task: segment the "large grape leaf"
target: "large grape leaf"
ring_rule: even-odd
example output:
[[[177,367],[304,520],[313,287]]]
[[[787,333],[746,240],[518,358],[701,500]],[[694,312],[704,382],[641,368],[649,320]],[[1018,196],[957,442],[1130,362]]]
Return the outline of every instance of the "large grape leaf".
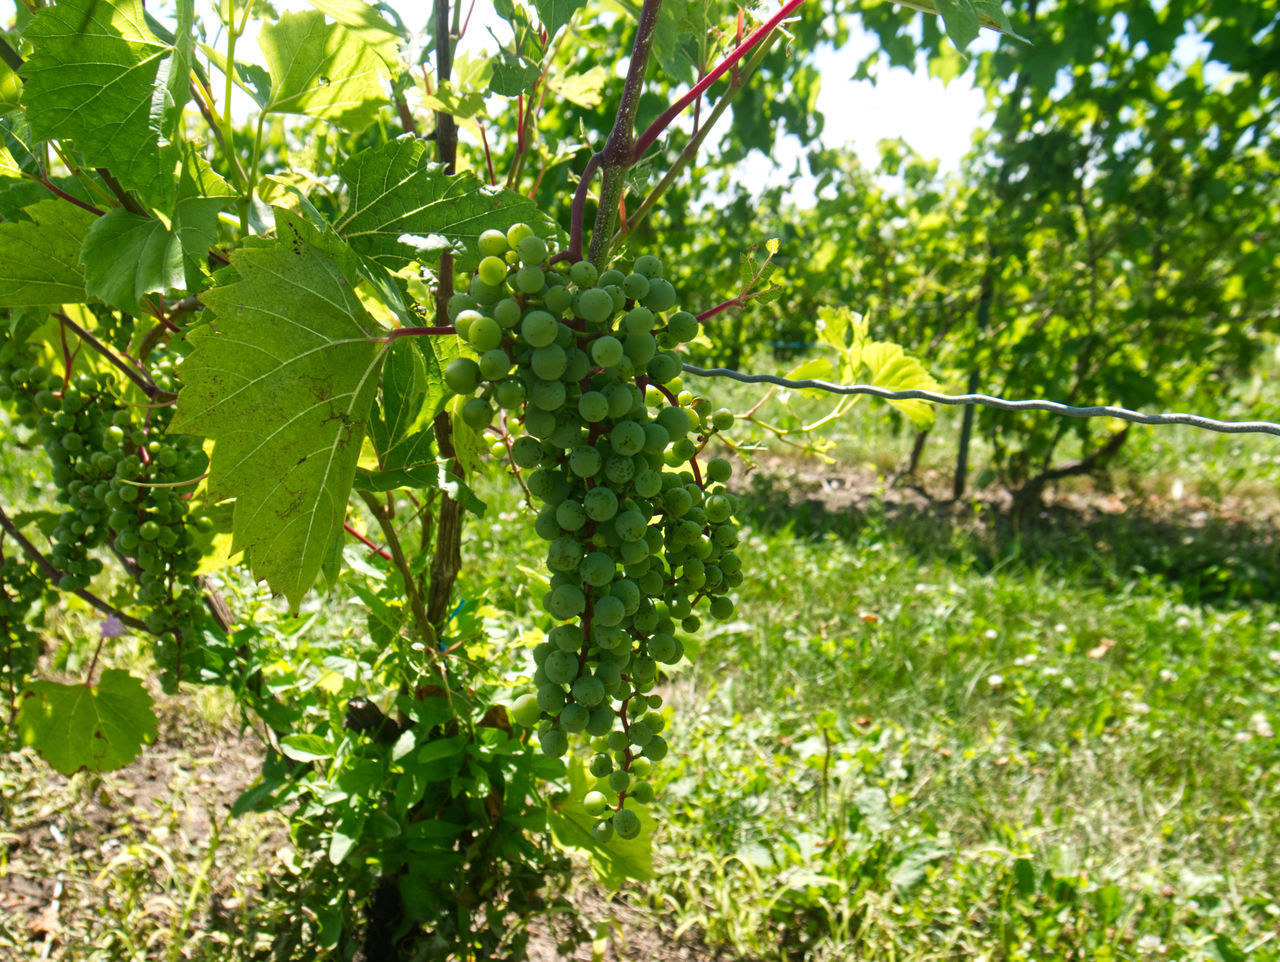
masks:
[[[93,213],[60,200],[50,198],[24,209],[31,221],[14,221],[0,224],[0,306],[6,307],[75,303],[86,301],[85,278],[79,260],[81,247],[96,217]]]
[[[201,295],[215,318],[188,335],[194,349],[179,370],[183,381],[173,431],[203,435],[214,441],[208,490],[215,499],[235,498],[232,551],[243,549],[253,571],[296,608],[320,571],[335,539],[340,537],[348,499],[388,344],[333,258],[304,241],[295,222],[281,220],[276,224],[282,240],[269,246],[242,249],[230,255],[236,278]]]
[[[164,124],[177,122],[171,97],[166,96],[164,62],[173,55],[173,47],[158,40],[146,25],[142,0],[62,0],[38,13],[23,34],[34,50],[22,69],[27,81],[22,97],[35,134],[42,139],[71,139],[90,165],[109,168],[123,184],[151,200],[170,195],[172,188],[171,172],[177,147],[160,148],[168,133]]]
[[[353,248],[394,271],[421,257],[418,247],[400,239],[406,235],[423,238],[436,234],[460,246],[460,262],[464,268],[478,261],[478,235],[486,229],[504,230],[518,222],[527,222],[545,234],[553,233],[556,225],[523,195],[483,185],[471,172],[448,176],[443,167],[431,161],[431,145],[419,139],[406,137],[352,156],[342,167],[340,175],[349,188],[350,205],[335,227]]]
[[[395,61],[394,44],[376,46],[341,24],[328,23],[320,10],[284,14],[275,22],[263,23],[259,41],[271,80],[271,96],[266,108],[270,112],[304,114],[332,121],[348,129],[360,130],[372,121],[378,109],[388,101],[389,62]]]
[[[124,767],[137,757],[143,744],[154,740],[157,732],[156,718],[152,710],[153,701],[140,680],[119,669],[110,669],[102,672],[97,684],[63,684],[46,681],[29,682],[22,694],[17,725],[23,743],[33,747],[57,771],[69,775],[84,768],[96,771],[108,771]]]

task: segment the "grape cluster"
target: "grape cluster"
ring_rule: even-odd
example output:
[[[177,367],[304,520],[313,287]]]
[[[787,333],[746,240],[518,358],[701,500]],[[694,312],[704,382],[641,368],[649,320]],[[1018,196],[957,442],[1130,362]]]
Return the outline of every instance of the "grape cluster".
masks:
[[[138,580],[137,601],[147,609],[146,626],[158,637],[157,658],[163,668],[180,668],[183,655],[182,628],[198,616],[203,601],[194,581],[201,554],[192,543],[193,529],[207,528],[210,522],[189,513],[191,481],[204,473],[208,464],[198,439],[165,434],[173,409],[164,403],[127,403],[118,396],[119,384],[111,374],[83,371],[68,378],[49,372],[13,341],[0,354],[0,401],[10,401],[21,422],[36,433],[49,460],[58,503],[66,505],[50,535],[49,561],[61,572],[55,587],[65,592],[85,588],[104,567],[98,549],[111,548]],[[163,354],[152,362],[149,373],[162,391],[176,388],[173,359]]]
[[[725,489],[731,465],[718,457],[700,468],[696,457],[709,436],[732,425],[734,416],[681,389],[681,363],[674,349],[697,336],[700,324],[692,314],[676,309],[677,296],[657,256],[637,256],[629,271],[598,269],[587,261],[551,268],[547,242],[522,223],[507,232],[487,231],[480,237],[481,260],[467,290],[449,299],[448,316],[477,357],[455,357],[444,371],[450,390],[467,397],[460,415],[475,431],[490,429],[501,435],[494,452],[508,456],[540,506],[534,529],[548,544],[549,587],[541,604],[558,623],[534,650],[536,692],[519,697],[512,709],[518,722],[538,728],[541,747],[552,756],[566,753],[569,735],[584,732],[594,740],[590,771],[600,782],[584,799],[599,838],[636,836],[641,822],[625,801],[649,802],[654,792],[646,777],[667,752],[660,696],[652,692],[661,665],[675,665],[685,654],[678,632],[695,633],[702,624],[696,610],[704,600],[713,618],[728,619],[734,610],[727,592],[741,582],[734,496]],[[504,428],[491,428],[500,408],[507,412]]]
[[[7,553],[3,551],[5,546],[0,542],[0,677],[3,681],[3,688],[11,695],[21,687],[24,679],[34,670],[40,650],[40,639],[38,633],[26,623],[33,607],[44,591],[45,581],[32,564],[26,560],[18,550]]]

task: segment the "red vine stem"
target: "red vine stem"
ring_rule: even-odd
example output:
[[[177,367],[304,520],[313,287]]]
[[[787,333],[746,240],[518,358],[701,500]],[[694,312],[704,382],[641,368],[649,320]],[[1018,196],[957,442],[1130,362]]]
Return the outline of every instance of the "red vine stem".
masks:
[[[456,327],[450,326],[435,326],[400,328],[391,332],[384,337],[375,339],[380,342],[388,342],[402,337],[419,336],[435,336],[457,334]]]
[[[390,552],[379,546],[356,529],[349,523],[344,523],[344,529],[350,534],[366,546],[386,560],[393,561],[394,559]]]
[[[656,118],[636,141],[635,159],[638,160],[678,115],[691,103],[698,99],[706,90],[735,65],[805,1],[803,0],[787,0],[778,12],[754,31],[730,54],[687,93]]]

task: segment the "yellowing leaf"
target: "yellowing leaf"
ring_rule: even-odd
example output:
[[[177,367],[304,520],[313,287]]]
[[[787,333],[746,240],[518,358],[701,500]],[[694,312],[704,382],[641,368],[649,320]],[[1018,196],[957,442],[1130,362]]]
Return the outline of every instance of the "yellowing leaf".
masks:
[[[862,354],[862,361],[870,373],[870,384],[896,391],[915,390],[938,391],[938,384],[917,358],[907,356],[901,346],[885,342],[873,342],[865,345]],[[917,428],[926,428],[932,425],[934,420],[934,410],[929,402],[919,400],[889,401],[913,422]]]

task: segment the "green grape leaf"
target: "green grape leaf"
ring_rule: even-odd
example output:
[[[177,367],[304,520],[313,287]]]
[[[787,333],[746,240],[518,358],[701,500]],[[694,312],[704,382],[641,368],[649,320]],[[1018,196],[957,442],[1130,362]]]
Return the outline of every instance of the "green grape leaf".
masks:
[[[121,208],[113,208],[92,224],[80,255],[85,272],[86,293],[110,305],[135,313],[140,296],[150,292],[161,292],[182,287],[185,279],[182,251],[175,237],[160,219],[132,213]]]
[[[177,117],[166,97],[155,91],[165,63],[174,49],[156,38],[145,24],[142,0],[63,0],[38,12],[23,34],[34,50],[22,69],[27,81],[22,98],[38,139],[71,139],[90,165],[109,168],[122,184],[152,200],[170,196],[173,146],[160,147],[172,131],[164,128]]]
[[[85,302],[86,298],[84,273],[79,263],[80,249],[97,217],[93,213],[60,200],[50,198],[24,209],[31,220],[0,223],[0,307],[11,307]]]
[[[441,165],[431,162],[431,145],[419,139],[403,138],[355,155],[344,164],[339,174],[349,188],[350,204],[335,228],[356,251],[394,271],[421,257],[420,250],[432,236],[444,238],[459,248],[459,265],[465,268],[479,262],[478,237],[485,229],[505,230],[517,222],[527,222],[546,237],[555,231],[555,225],[531,200],[516,193],[485,186],[470,172],[448,176]],[[418,245],[401,238],[419,239]]]
[[[434,349],[435,338],[399,339],[392,345],[383,372],[380,406],[370,425],[370,437],[378,457],[380,473],[421,470],[422,476],[434,486],[437,473],[433,421],[443,408],[450,394],[444,384],[440,363]]]
[[[57,771],[69,775],[82,769],[108,771],[124,767],[137,757],[143,745],[154,740],[158,731],[152,700],[140,680],[119,669],[109,669],[102,672],[97,684],[63,684],[46,681],[29,682],[21,697],[17,726],[23,743],[33,747]]]
[[[7,64],[0,62],[0,113],[7,114],[20,108],[21,104],[22,80]]]
[[[550,43],[560,29],[568,24],[579,9],[585,5],[585,0],[532,0],[539,19],[547,31],[547,42]]]
[[[566,77],[554,76],[548,79],[548,87],[562,98],[587,109],[593,109],[602,103],[604,86],[610,78],[609,72],[602,65],[595,65],[583,72],[572,74]]]
[[[490,91],[504,97],[514,98],[528,91],[541,73],[540,67],[532,61],[509,50],[502,50],[494,63]]]
[[[191,352],[181,366],[182,387],[172,431],[202,435],[214,441],[208,490],[215,499],[235,498],[232,551],[243,549],[253,572],[288,599],[294,610],[321,570],[334,539],[340,537],[358,459],[388,344],[334,259],[306,242],[297,223],[281,217],[276,224],[281,240],[269,246],[245,248],[230,255],[236,278],[201,295],[214,320],[190,332]]]
[[[598,880],[610,891],[617,891],[629,880],[646,880],[652,878],[652,837],[655,821],[644,807],[633,808],[641,822],[641,832],[635,839],[625,840],[615,835],[605,843],[598,842],[591,832],[598,819],[586,813],[582,801],[589,788],[589,780],[585,765],[580,759],[574,758],[568,764],[570,788],[567,799],[549,804],[547,814],[548,826],[555,842],[563,849],[577,849],[586,852]]]
[[[168,224],[158,218],[135,214],[116,207],[92,224],[80,254],[88,294],[111,305],[136,314],[140,298],[147,293],[180,290],[198,284],[200,267],[216,237],[217,214],[236,194],[207,164],[192,147],[188,146]]]
[[[863,347],[861,360],[870,373],[870,384],[895,391],[908,390],[939,391],[939,386],[919,359],[906,355],[901,345],[884,342],[870,342]],[[919,429],[931,427],[935,419],[933,405],[923,400],[889,401]]]
[[[391,74],[386,53],[341,24],[328,24],[320,10],[283,14],[278,21],[263,23],[259,42],[271,79],[271,98],[265,109],[269,112],[304,114],[331,121],[349,130],[360,130],[372,122],[379,108],[388,102],[387,87]]]
[[[948,36],[959,50],[963,52],[978,35],[980,28],[993,29],[1019,40],[1026,40],[1014,32],[1000,0],[891,0],[899,5],[927,13],[941,15]]]
[[[330,18],[364,36],[372,43],[387,42],[393,45],[399,41],[396,29],[381,16],[377,8],[364,0],[310,0],[312,6],[328,15]]]

